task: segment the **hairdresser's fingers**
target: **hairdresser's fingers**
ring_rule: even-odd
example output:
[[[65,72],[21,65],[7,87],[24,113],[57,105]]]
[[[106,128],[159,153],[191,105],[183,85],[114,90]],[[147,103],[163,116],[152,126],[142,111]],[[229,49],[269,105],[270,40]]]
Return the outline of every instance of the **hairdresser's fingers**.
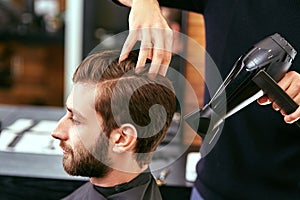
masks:
[[[158,49],[154,49],[152,52],[153,55],[151,63],[151,66],[149,70],[149,73],[156,74],[158,74],[160,70],[161,65],[163,58],[163,56],[164,52],[162,50]]]
[[[286,123],[292,123],[296,121],[300,118],[300,105],[297,110],[291,114],[289,115],[285,115],[284,120]]]
[[[293,71],[289,72],[287,72],[283,78],[278,82],[278,84],[287,94],[293,98],[298,91],[298,93],[300,92],[296,89],[294,89],[298,87],[294,86],[292,87],[294,88],[290,88],[291,85],[294,77],[295,75],[296,77],[297,73]],[[271,103],[271,101],[265,94],[264,96],[258,99],[258,103],[261,105],[265,105]],[[272,105],[275,110],[279,110],[279,106],[275,103],[272,104],[274,105]]]
[[[159,74],[163,76],[165,76],[167,72],[171,59],[171,54],[167,53],[166,52],[166,51],[158,49],[154,49],[153,52],[153,56],[151,66],[149,70],[149,73]]]
[[[258,104],[263,105],[267,105],[271,103],[272,103],[268,97],[266,96],[268,95],[264,95],[258,99],[257,100]]]
[[[272,104],[272,108],[276,111],[280,111],[281,114],[285,116],[286,115],[288,114],[282,109],[281,108],[276,102],[273,102]],[[291,96],[292,99],[299,105],[300,105],[300,94],[299,94],[295,96]],[[288,91],[287,94],[289,94]]]
[[[293,78],[297,73],[293,71],[289,71],[291,72],[287,72],[284,76],[278,83],[279,86],[284,90],[286,90],[289,86],[290,88],[291,83],[293,80]]]
[[[297,72],[291,71],[287,73],[286,73],[284,77],[277,83],[298,105],[300,105],[300,76]],[[286,115],[285,111],[284,111],[275,103],[272,104],[274,110],[280,110],[281,112],[281,114]]]
[[[285,116],[287,115],[287,113],[282,109],[275,103],[272,103],[275,105],[272,105],[274,109],[279,110],[280,110],[281,114]],[[300,95],[299,92],[296,96],[292,97],[295,102],[299,105],[300,105]],[[293,114],[294,113],[289,113],[289,114]],[[294,114],[294,115],[298,115],[296,114],[298,113]]]
[[[165,39],[162,31],[159,31],[162,29],[152,29],[151,31],[152,35],[152,39],[154,46],[152,53],[153,57],[152,58],[151,65],[149,71],[149,73],[158,74],[161,65],[163,61],[164,55],[164,41]]]
[[[130,52],[138,40],[139,40],[140,36],[139,30],[132,30],[134,31],[129,31],[129,33],[124,44],[123,45],[119,59],[119,62],[124,61],[128,56]]]
[[[150,73],[160,74],[164,76],[165,76],[169,65],[171,60],[172,54],[173,33],[171,29],[152,29],[152,39],[154,44],[154,48],[152,52],[153,54],[151,66],[149,72]]]
[[[166,29],[162,30],[164,31],[165,38],[168,38],[164,40],[164,54],[162,63],[160,69],[158,73],[164,76],[166,75],[168,67],[169,67],[171,61],[172,55],[173,44],[174,38],[173,31],[170,29]]]
[[[287,95],[288,93],[299,106],[300,104],[300,74],[294,71],[290,71],[292,72],[288,72],[285,76],[286,81],[280,81],[279,84],[281,87],[288,88],[286,89]],[[297,110],[294,112],[286,116],[284,112],[285,118],[284,116],[284,121],[288,123],[292,123],[296,121],[300,118],[300,105]]]
[[[300,74],[294,71],[289,71],[291,72],[286,73],[284,77],[278,82],[278,85],[292,98],[296,97],[300,92]]]
[[[151,53],[153,46],[151,39],[151,33],[150,29],[146,28],[141,30],[142,36],[141,40],[141,44],[138,58],[136,66],[136,72],[137,72],[141,71],[144,67],[146,63],[148,57],[149,58],[151,59]]]
[[[277,105],[274,101],[272,104],[272,108],[276,111],[280,111],[280,107],[278,105],[278,103]],[[284,112],[281,113],[284,114]]]

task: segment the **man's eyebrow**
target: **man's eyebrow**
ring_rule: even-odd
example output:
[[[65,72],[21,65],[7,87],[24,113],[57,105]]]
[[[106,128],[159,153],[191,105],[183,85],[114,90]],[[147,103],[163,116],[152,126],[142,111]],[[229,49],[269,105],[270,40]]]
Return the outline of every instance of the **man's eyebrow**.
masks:
[[[81,114],[79,113],[81,112],[76,111],[76,110],[71,108],[67,106],[66,105],[66,109],[71,113],[81,119],[83,120],[87,119]]]

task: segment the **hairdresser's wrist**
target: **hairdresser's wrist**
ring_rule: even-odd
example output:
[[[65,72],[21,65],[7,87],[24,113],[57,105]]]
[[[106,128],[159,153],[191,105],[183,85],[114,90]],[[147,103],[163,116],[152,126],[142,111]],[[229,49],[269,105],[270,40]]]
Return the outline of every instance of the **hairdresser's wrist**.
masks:
[[[149,2],[159,5],[157,0],[118,0],[120,3],[128,7],[132,7],[134,5],[132,4],[140,3],[144,3],[142,2],[149,3]]]

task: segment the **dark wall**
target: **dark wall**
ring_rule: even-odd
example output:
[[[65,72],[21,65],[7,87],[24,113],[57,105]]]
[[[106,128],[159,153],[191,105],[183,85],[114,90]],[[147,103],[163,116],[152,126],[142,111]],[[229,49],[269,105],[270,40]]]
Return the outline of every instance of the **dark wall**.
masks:
[[[101,36],[108,34],[117,34],[126,30],[128,30],[128,22],[129,8],[120,6],[115,4],[110,0],[84,0],[84,9],[83,40],[83,57],[86,57],[89,53],[101,40]]]

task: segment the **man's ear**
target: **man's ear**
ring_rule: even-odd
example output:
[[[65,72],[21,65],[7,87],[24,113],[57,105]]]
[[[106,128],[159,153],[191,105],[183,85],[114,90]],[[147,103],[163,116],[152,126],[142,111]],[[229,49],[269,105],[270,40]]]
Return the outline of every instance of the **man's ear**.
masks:
[[[110,139],[113,146],[113,152],[118,153],[128,152],[132,152],[134,149],[136,145],[137,137],[137,132],[135,127],[131,124],[127,123],[120,126],[119,128],[112,131]]]

